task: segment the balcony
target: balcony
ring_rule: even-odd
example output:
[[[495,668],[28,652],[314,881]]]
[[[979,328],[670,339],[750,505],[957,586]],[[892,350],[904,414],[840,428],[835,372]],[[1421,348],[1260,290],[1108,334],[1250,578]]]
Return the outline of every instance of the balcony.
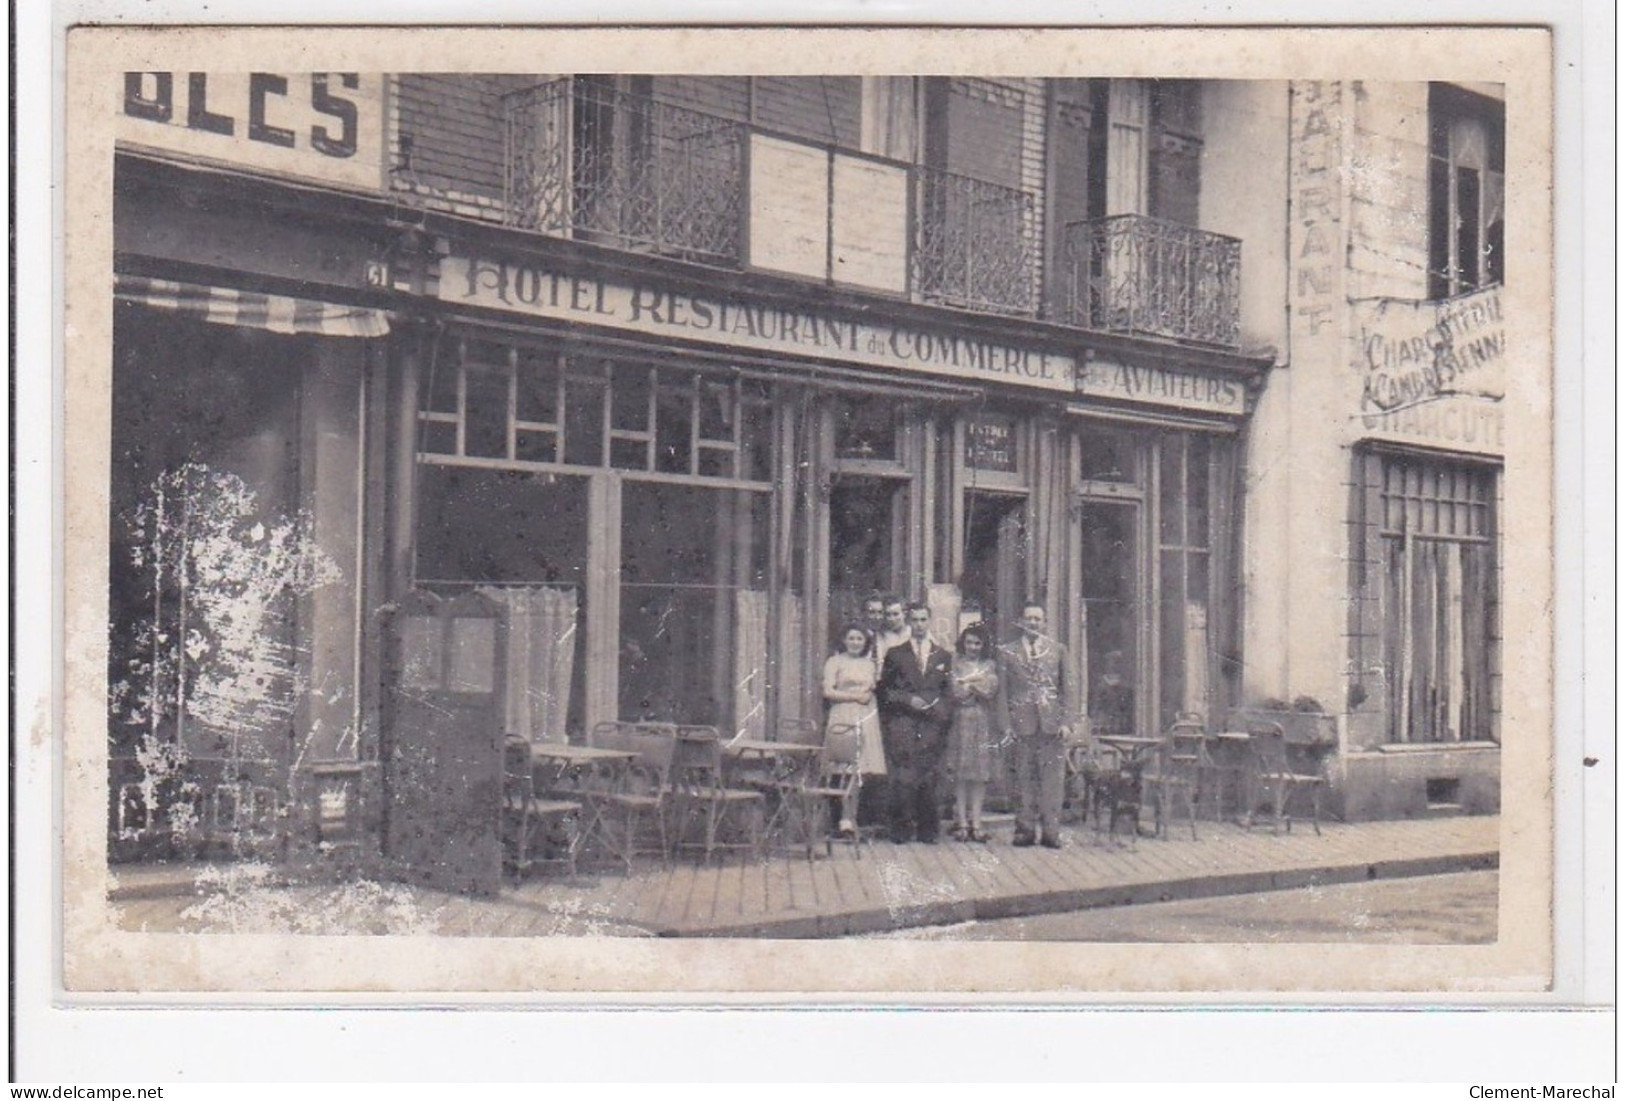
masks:
[[[917,216],[914,256],[915,290],[924,300],[979,311],[1029,315],[1035,312],[1037,253],[1033,241],[1035,199],[1029,193],[934,169],[915,167]]]
[[[504,154],[502,217],[505,225],[735,270],[750,263],[773,268],[772,260],[752,253],[746,236],[751,126],[580,79],[562,78],[503,96]],[[908,290],[919,300],[976,311],[1032,315],[1036,307],[1037,250],[1033,240],[1036,202],[1032,194],[942,171],[869,159],[870,166],[888,165],[908,178],[900,195],[912,195],[915,223],[898,234],[895,252],[899,275],[894,291]],[[812,155],[848,159],[846,151],[806,144]],[[788,212],[781,231],[795,232],[797,212]],[[898,203],[896,218],[907,219],[907,202]],[[816,226],[809,236],[824,241],[825,229]],[[865,243],[873,247],[888,235],[881,233]],[[830,216],[820,199],[818,217]]]
[[[505,140],[504,209],[507,224],[548,234],[573,237],[631,251],[651,252],[719,266],[737,267],[742,259],[744,157],[748,128],[742,124],[614,89],[565,78],[506,95],[503,106]]]
[[[1158,337],[1230,348],[1239,346],[1239,286],[1241,241],[1143,215],[1119,215],[1066,225],[1064,233],[1067,285],[1061,320],[1066,324],[1098,331]]]

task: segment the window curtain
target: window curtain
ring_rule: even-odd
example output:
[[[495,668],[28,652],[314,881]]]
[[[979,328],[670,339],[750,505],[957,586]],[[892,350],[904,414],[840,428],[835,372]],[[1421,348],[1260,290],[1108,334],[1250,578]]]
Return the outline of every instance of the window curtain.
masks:
[[[735,589],[734,724],[733,736],[760,739],[767,735],[766,706],[767,664],[768,653],[767,626],[768,594],[759,590]]]
[[[1197,601],[1188,601],[1185,606],[1184,633],[1185,670],[1182,711],[1206,716],[1212,703],[1209,694],[1209,671],[1212,651],[1210,646],[1209,629],[1210,617],[1208,608]]]
[[[804,646],[807,638],[805,608],[805,602],[798,594],[786,591],[780,594],[779,636],[775,672],[777,683],[780,713],[788,717],[810,718],[821,723],[821,714],[804,714]]]
[[[1229,710],[1238,705],[1244,664],[1241,643],[1242,591],[1239,579],[1242,524],[1242,448],[1239,441],[1215,439],[1210,449],[1209,497],[1210,527],[1209,603],[1207,613],[1207,672],[1209,703],[1201,709],[1214,722],[1223,721]]]
[[[507,684],[505,707],[505,733],[534,742],[563,743],[568,741],[568,723],[576,644],[578,600],[573,588],[482,588],[478,591],[494,600],[506,610],[508,625]]]
[[[911,163],[916,160],[917,117],[915,83],[914,77],[862,77],[862,109],[860,146],[863,152]]]

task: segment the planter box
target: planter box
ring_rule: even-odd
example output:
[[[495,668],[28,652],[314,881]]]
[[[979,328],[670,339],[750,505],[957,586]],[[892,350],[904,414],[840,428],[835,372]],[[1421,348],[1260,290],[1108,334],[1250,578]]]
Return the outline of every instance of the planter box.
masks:
[[[1320,713],[1252,708],[1240,708],[1231,711],[1228,718],[1229,728],[1235,730],[1246,730],[1256,724],[1276,723],[1282,726],[1289,744],[1320,747],[1334,747],[1337,743],[1337,724],[1335,715]]]

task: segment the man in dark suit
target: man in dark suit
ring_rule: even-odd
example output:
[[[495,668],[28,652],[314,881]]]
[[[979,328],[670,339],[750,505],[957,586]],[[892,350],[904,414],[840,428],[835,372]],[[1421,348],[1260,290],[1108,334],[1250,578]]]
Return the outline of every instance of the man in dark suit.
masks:
[[[901,844],[913,840],[936,844],[939,830],[938,790],[951,710],[951,654],[929,638],[930,611],[924,604],[915,602],[906,608],[910,639],[889,649],[885,657],[879,686],[883,723],[883,742],[887,757],[891,839]]]
[[[1065,775],[1065,740],[1069,732],[1066,719],[1076,710],[1067,671],[1069,663],[1066,647],[1045,634],[1046,614],[1043,605],[1031,601],[1023,606],[1019,638],[999,648],[999,675],[1006,726],[1005,741],[1013,741],[1010,764],[1016,801],[1015,846],[1030,846],[1040,841],[1046,848],[1062,847],[1059,822]]]

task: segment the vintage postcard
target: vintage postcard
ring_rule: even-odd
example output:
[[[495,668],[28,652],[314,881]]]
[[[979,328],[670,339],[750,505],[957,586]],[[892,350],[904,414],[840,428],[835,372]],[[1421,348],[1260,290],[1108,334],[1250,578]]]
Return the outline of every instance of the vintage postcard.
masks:
[[[64,656],[60,823],[62,986],[69,1001],[139,995],[497,995],[516,1000],[1035,1000],[1538,996],[1553,986],[1552,40],[1544,29],[1014,29],[77,28],[67,33]]]

